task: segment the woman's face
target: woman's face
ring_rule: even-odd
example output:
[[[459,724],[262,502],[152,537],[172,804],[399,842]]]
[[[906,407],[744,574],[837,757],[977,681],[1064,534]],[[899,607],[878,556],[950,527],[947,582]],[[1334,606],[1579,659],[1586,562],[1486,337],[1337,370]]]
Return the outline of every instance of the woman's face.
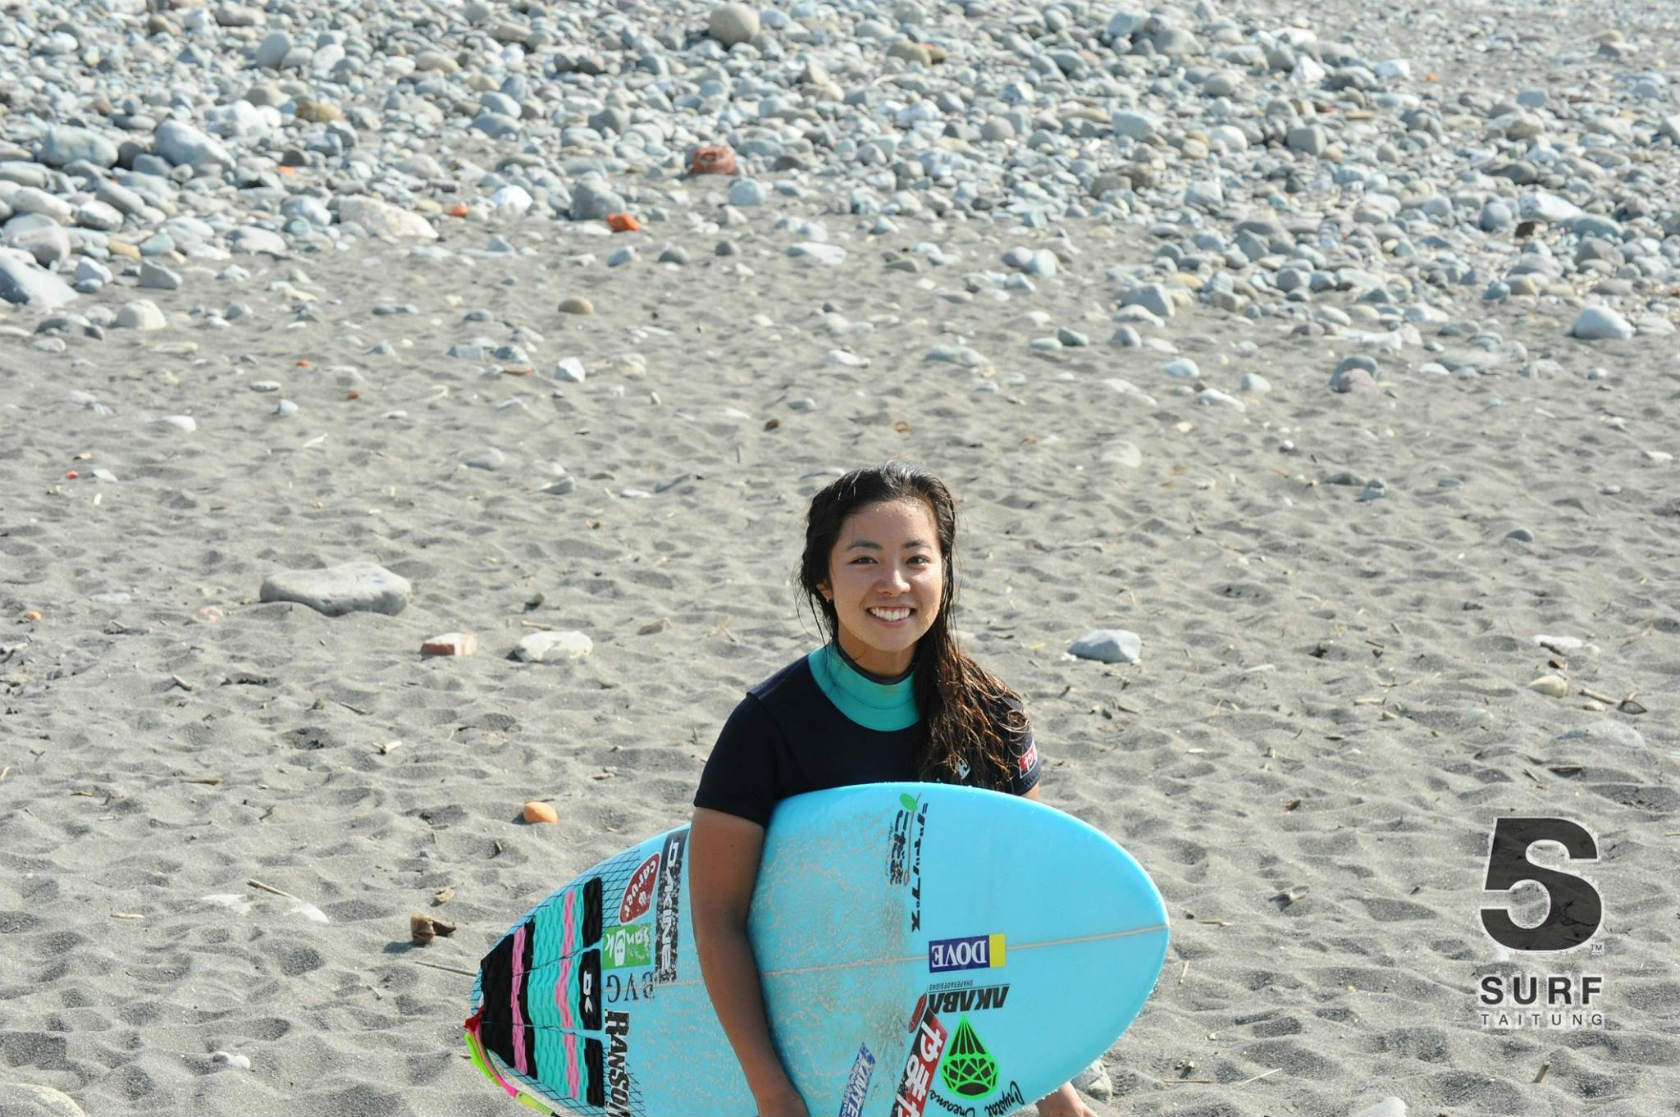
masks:
[[[845,519],[829,559],[829,579],[818,588],[836,608],[839,646],[863,669],[886,677],[901,674],[909,668],[917,642],[929,631],[939,613],[945,574],[933,512],[923,500],[906,498],[863,506]]]

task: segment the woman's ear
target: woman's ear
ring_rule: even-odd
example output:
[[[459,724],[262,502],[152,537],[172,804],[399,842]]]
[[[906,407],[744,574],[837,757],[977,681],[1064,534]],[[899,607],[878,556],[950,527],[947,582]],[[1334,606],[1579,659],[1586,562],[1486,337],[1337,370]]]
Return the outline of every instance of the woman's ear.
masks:
[[[817,588],[824,600],[831,603],[833,599],[833,594],[829,583],[825,580],[817,583]]]

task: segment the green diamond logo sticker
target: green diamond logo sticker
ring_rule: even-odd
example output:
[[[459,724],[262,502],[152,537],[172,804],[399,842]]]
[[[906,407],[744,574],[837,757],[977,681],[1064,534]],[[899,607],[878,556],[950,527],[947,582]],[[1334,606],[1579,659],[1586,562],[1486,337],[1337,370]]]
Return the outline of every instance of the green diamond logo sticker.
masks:
[[[978,1098],[996,1091],[999,1068],[964,1015],[948,1043],[940,1074],[947,1088],[964,1097]]]
[[[913,812],[917,809],[918,803],[917,799],[905,793],[901,793],[900,802],[904,809],[908,811]]]

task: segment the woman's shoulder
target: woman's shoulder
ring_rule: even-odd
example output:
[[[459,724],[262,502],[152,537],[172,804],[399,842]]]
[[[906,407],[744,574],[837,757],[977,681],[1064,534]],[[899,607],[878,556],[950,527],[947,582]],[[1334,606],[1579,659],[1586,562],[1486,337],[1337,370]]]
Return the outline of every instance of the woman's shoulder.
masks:
[[[804,692],[816,685],[810,668],[807,655],[801,655],[747,690],[748,700],[755,698],[762,702],[771,702]]]

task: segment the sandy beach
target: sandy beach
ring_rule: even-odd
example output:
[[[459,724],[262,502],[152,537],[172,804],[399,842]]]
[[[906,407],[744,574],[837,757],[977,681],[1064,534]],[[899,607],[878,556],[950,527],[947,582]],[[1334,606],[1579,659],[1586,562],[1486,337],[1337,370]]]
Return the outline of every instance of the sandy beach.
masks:
[[[632,841],[684,821],[710,743],[743,690],[814,645],[816,626],[798,612],[793,578],[809,496],[843,470],[896,457],[932,466],[959,497],[958,624],[968,650],[1025,696],[1045,762],[1044,799],[1114,836],[1153,874],[1174,920],[1172,953],[1153,1000],[1082,1085],[1099,1114],[1177,1117],[1680,1113],[1680,962],[1676,958],[1680,636],[1674,278],[1653,266],[1623,298],[1590,290],[1613,266],[1484,299],[1482,283],[1398,300],[1431,311],[1409,317],[1355,286],[1292,302],[1264,283],[1234,303],[1160,256],[1167,206],[1081,207],[1038,226],[993,210],[856,213],[809,168],[803,193],[740,206],[729,176],[680,177],[680,151],[660,179],[618,175],[639,232],[461,197],[465,216],[413,205],[438,236],[296,236],[281,250],[151,256],[183,282],[138,289],[139,260],[99,245],[115,277],[64,306],[0,305],[0,1114],[64,1114],[50,1087],[88,1114],[509,1114],[514,1106],[474,1072],[459,1034],[477,958],[537,898]],[[1496,819],[1567,818],[1595,836],[1597,861],[1534,858],[1591,880],[1604,901],[1592,944],[1557,955],[1507,950],[1482,930],[1483,906],[1541,919],[1542,891],[1483,892]],[[1481,81],[1499,98],[1536,84],[1567,104],[1573,77],[1548,75],[1566,31],[1551,25],[1480,73],[1432,31],[1413,50],[1442,104]],[[1483,977],[1600,975],[1599,1017],[1560,1026],[1484,1022]],[[262,600],[273,574],[372,562],[411,587],[395,615]],[[1292,195],[1286,214],[1237,171],[1206,229],[1264,216],[1314,229],[1349,187]],[[1390,57],[1353,9],[1227,7],[1243,25],[1318,17],[1376,60]],[[1067,654],[1076,638],[1104,627],[1140,635],[1138,662],[1105,664]],[[1617,10],[1644,55],[1598,62],[1637,75],[1673,53],[1660,24]],[[1469,211],[1486,282],[1525,251],[1511,229],[1482,231]],[[1570,337],[1583,307],[1617,304],[1632,337]],[[520,641],[545,632],[587,636],[538,663],[510,658]],[[435,158],[493,165],[498,141],[477,130]],[[309,162],[284,176],[288,189],[341,192],[338,173]],[[15,96],[0,133],[26,163],[36,136]],[[1668,251],[1666,195],[1625,235]],[[163,314],[161,329],[118,328],[116,314],[141,297]],[[1537,232],[1567,262],[1587,234],[1544,221]],[[412,911],[459,927],[422,948],[409,942]],[[424,640],[472,632],[475,655],[422,656]],[[1654,175],[1678,162],[1666,138],[1640,150]],[[151,231],[132,213],[110,237],[138,245]],[[558,824],[523,823],[526,800],[551,802]],[[1144,310],[1143,282],[1166,286],[1167,316]],[[1624,112],[1650,136],[1673,107]],[[1113,12],[1068,6],[1096,35]],[[1524,5],[1544,20],[1582,5]]]

